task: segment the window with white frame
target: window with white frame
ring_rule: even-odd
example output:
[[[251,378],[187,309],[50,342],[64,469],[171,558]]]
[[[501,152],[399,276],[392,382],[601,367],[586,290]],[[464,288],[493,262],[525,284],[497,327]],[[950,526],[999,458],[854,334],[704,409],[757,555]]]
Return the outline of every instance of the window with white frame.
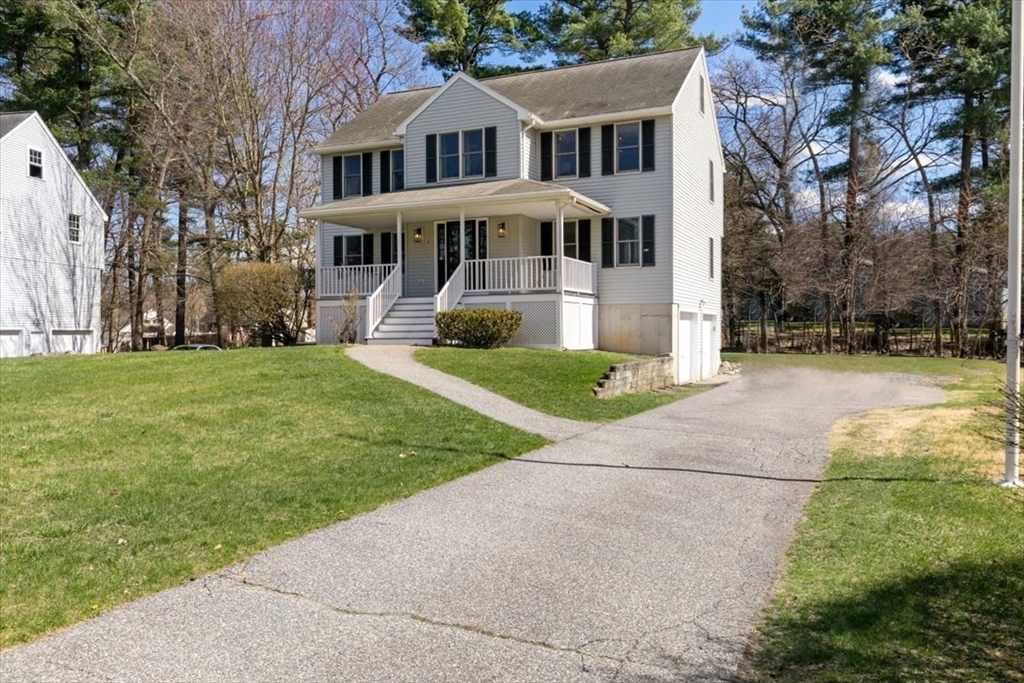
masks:
[[[483,129],[462,131],[462,177],[484,176],[484,150]]]
[[[31,177],[41,179],[43,178],[43,154],[42,150],[29,148],[28,153],[28,175]]]
[[[617,173],[637,171],[641,171],[641,126],[639,122],[616,124],[616,169]]]
[[[404,150],[393,150],[391,153],[391,187],[392,191],[396,191],[404,189]]]
[[[440,179],[456,179],[460,177],[460,135],[457,131],[452,133],[444,133],[439,135],[439,175]]]
[[[616,266],[639,266],[641,262],[641,240],[640,217],[629,217],[627,218],[617,218],[616,223]]]
[[[572,221],[564,221],[563,226],[563,255],[568,258],[579,259],[579,238],[577,221]]]
[[[555,162],[555,175],[559,178],[576,176],[578,165],[578,150],[577,129],[554,132]]]
[[[359,265],[363,263],[363,235],[346,235],[344,241],[344,265],[348,266]]]
[[[68,238],[70,242],[77,243],[81,242],[81,216],[73,214],[68,214]]]
[[[362,195],[362,158],[360,154],[346,155],[343,161],[343,194],[345,198]]]

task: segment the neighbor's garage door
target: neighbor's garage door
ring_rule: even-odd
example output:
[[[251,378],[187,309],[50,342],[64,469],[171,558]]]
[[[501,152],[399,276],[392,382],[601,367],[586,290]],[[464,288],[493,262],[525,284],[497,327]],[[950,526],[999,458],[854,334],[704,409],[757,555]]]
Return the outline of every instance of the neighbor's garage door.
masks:
[[[94,345],[95,341],[91,330],[54,330],[51,335],[51,353],[95,353]]]
[[[14,329],[0,330],[0,358],[16,357],[24,354],[24,344],[21,331]]]

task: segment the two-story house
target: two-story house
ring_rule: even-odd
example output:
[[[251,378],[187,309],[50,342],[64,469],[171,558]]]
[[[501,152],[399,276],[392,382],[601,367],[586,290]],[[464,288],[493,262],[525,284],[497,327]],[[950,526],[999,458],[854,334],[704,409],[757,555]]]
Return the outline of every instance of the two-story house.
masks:
[[[100,314],[104,229],[107,216],[37,112],[0,113],[0,358],[42,353],[95,353],[99,348],[101,331]]]
[[[317,235],[317,343],[336,343],[344,296],[355,288],[360,298],[360,338],[369,343],[431,343],[434,313],[455,308],[506,308],[522,311],[523,322],[511,345],[674,355],[678,382],[710,376],[719,368],[723,160],[703,49],[695,48],[478,80],[459,72],[442,86],[388,94],[316,147],[322,159],[322,203],[301,213],[302,217],[322,220]]]

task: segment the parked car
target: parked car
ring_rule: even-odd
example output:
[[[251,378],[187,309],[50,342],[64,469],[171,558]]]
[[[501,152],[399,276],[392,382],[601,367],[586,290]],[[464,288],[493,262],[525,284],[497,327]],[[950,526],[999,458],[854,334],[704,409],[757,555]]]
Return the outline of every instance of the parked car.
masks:
[[[173,351],[218,351],[222,350],[219,346],[211,344],[185,344],[176,346],[171,349]]]

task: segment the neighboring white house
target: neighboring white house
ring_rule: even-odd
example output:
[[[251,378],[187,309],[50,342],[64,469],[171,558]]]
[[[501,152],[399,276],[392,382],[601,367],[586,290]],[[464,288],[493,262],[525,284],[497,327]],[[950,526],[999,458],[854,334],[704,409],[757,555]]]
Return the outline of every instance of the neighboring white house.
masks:
[[[714,375],[719,367],[723,160],[703,49],[695,48],[479,80],[459,72],[442,86],[390,94],[338,130],[315,150],[322,156],[322,204],[302,211],[302,217],[322,220],[317,236],[318,343],[334,343],[344,295],[354,287],[360,294],[360,339],[373,343],[431,343],[434,313],[455,308],[508,308],[523,312],[523,324],[511,344],[535,347],[606,350],[675,356],[677,381],[684,382]]]
[[[22,356],[38,353],[96,353],[100,343],[100,280],[104,262],[103,245],[106,215],[37,112],[0,113],[0,357]]]

